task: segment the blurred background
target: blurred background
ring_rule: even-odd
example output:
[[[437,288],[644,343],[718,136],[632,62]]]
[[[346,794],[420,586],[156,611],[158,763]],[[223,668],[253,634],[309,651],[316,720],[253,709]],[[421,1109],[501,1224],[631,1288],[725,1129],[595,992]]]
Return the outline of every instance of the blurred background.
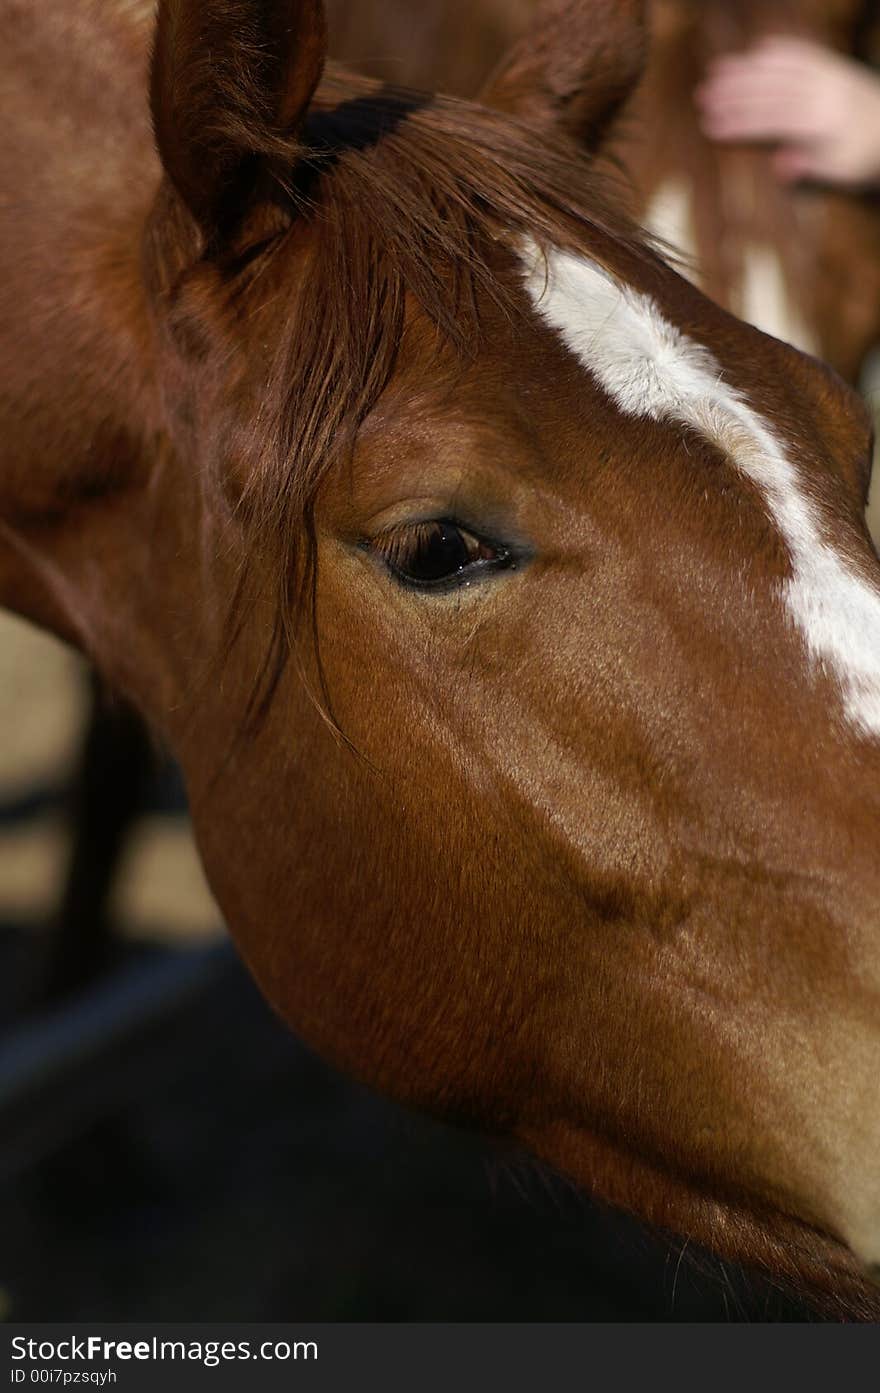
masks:
[[[0,616],[0,1197],[0,1320],[627,1320],[808,1319],[805,1309],[740,1271],[653,1235],[590,1201],[533,1163],[394,1107],[329,1071],[277,1023],[237,963],[192,846],[180,777],[126,708],[100,689],[84,664],[63,647],[14,618]],[[522,20],[523,0],[493,0],[472,67],[484,72],[483,41],[501,44],[512,12]],[[452,52],[473,5],[440,5]],[[880,403],[880,355],[873,353],[862,373],[863,391]],[[420,8],[391,5],[382,14],[401,31]],[[423,26],[422,49],[436,65],[439,39]],[[880,488],[875,488],[871,518],[880,536]],[[851,8],[840,1],[825,8],[838,15]],[[674,0],[656,0],[667,19]]]

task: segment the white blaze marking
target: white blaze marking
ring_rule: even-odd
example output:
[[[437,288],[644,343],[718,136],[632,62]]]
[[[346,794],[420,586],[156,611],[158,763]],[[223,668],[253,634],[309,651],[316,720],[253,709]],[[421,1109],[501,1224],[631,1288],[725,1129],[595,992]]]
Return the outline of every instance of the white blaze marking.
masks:
[[[781,589],[790,618],[801,632],[811,658],[832,668],[840,683],[847,715],[864,735],[880,736],[880,592],[864,579],[822,538],[814,505],[801,489],[798,474],[779,439],[734,388],[724,382],[721,367],[708,349],[689,338],[665,318],[653,299],[620,284],[590,260],[554,249],[545,257],[532,242],[524,245],[525,285],[535,308],[625,414],[678,423],[696,429],[727,456],[741,472],[759,486],[789,551],[792,574]]]

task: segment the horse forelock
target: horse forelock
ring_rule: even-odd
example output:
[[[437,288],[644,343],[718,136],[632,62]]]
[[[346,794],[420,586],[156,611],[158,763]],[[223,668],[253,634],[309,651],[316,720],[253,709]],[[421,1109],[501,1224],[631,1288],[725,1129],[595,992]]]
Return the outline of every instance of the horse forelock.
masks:
[[[282,452],[273,459],[274,510],[285,502],[290,530],[296,531],[297,514],[315,491],[340,439],[355,429],[386,384],[401,344],[404,299],[411,298],[460,358],[473,358],[480,342],[481,306],[489,301],[513,313],[518,299],[498,272],[492,249],[527,232],[543,245],[578,245],[585,233],[597,234],[638,252],[647,252],[648,240],[615,206],[593,165],[572,143],[553,144],[521,123],[470,103],[401,91],[334,72],[324,83],[305,131],[307,143],[293,172],[278,175],[295,209],[290,235],[299,236],[303,220],[311,226],[308,278],[297,297],[288,332],[279,332],[276,389],[281,418]]]
[[[474,103],[394,89],[330,69],[288,164],[274,161],[274,199],[283,210],[288,228],[247,260],[234,292],[261,321],[260,338],[272,345],[267,379],[260,384],[260,429],[243,461],[239,455],[233,488],[253,537],[264,547],[269,538],[281,546],[278,614],[288,645],[276,639],[272,650],[281,656],[293,638],[313,576],[312,515],[321,484],[331,469],[350,454],[358,430],[392,379],[412,311],[434,328],[439,348],[466,364],[479,353],[485,308],[490,304],[511,318],[528,307],[515,273],[515,249],[524,234],[543,246],[608,245],[641,259],[654,257],[652,241],[618,208],[609,180],[573,142],[552,140],[527,125]]]

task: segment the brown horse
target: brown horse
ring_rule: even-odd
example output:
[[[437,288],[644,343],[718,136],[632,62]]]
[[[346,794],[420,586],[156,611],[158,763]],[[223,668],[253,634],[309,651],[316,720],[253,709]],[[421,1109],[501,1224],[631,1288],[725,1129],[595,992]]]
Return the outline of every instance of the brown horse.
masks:
[[[877,0],[650,0],[651,49],[645,77],[605,151],[622,160],[634,184],[633,212],[685,255],[684,270],[714,299],[766,331],[826,360],[849,380],[856,382],[868,351],[880,342],[880,216],[875,199],[803,186],[794,190],[780,186],[765,148],[719,146],[706,139],[700,128],[692,95],[713,57],[746,47],[772,31],[806,36],[848,54],[866,57],[875,45]],[[536,0],[420,0],[419,5],[329,0],[333,51],[345,61],[367,62],[383,77],[471,96],[481,88],[490,68],[534,16]]]
[[[589,158],[640,71],[645,40],[638,0],[551,5],[552,26],[515,50],[484,105],[408,95],[324,68],[325,30],[320,0],[161,0],[151,78],[154,146],[146,97],[152,6],[123,0],[3,1],[4,109],[2,586],[5,603],[78,644],[145,713],[182,761],[207,874],[238,943],[269,998],[300,1033],[344,1069],[410,1103],[514,1137],[613,1203],[810,1287],[855,1315],[879,1311],[863,1269],[880,1261],[880,925],[880,567],[863,524],[870,432],[861,402],[827,368],[731,317],[667,267],[615,206]]]

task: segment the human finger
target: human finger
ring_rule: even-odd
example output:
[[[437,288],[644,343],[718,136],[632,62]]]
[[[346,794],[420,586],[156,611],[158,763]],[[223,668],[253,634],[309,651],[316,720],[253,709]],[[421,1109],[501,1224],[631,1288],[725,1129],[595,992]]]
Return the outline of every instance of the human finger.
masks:
[[[723,104],[702,106],[699,110],[701,128],[711,139],[726,140],[801,140],[817,136],[821,132],[814,115],[808,108],[794,108],[771,99],[756,101],[734,101]]]
[[[785,77],[800,81],[812,79],[818,74],[837,67],[844,61],[839,54],[811,42],[780,37],[765,40],[749,49],[721,55],[708,65],[706,73],[720,76],[748,72],[757,73],[775,80]]]
[[[824,168],[825,163],[819,150],[815,147],[794,145],[783,146],[775,152],[772,158],[772,166],[775,174],[784,183],[793,184],[807,180],[821,180],[828,176]]]
[[[743,65],[720,72],[713,69],[695,89],[695,94],[700,105],[708,107],[722,107],[734,102],[770,102],[781,108],[802,106],[816,85],[792,74],[772,75],[761,69],[754,69]]]

